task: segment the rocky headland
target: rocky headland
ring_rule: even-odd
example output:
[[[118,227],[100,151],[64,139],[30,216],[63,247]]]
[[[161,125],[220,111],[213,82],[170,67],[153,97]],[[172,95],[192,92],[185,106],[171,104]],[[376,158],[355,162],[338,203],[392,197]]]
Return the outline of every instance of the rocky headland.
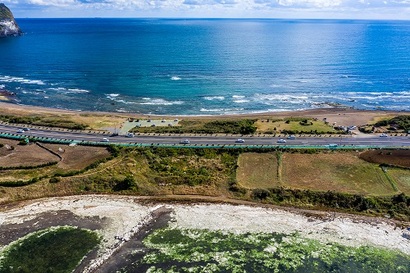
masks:
[[[8,7],[7,7],[2,3],[0,3],[0,37],[15,36],[21,35],[22,33],[21,29],[19,27],[16,22],[12,13]]]

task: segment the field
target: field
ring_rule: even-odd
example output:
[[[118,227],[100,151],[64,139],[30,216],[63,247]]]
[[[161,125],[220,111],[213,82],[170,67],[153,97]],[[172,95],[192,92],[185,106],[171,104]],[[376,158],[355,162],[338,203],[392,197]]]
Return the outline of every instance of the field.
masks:
[[[396,192],[385,175],[381,168],[374,164],[368,163],[358,158],[357,154],[353,153],[331,153],[327,154],[308,155],[300,154],[284,154],[283,159],[283,176],[282,180],[285,185],[291,188],[327,191],[333,191],[360,194],[387,195],[391,195]]]
[[[35,166],[47,163],[48,162],[59,161],[59,158],[41,147],[36,145],[24,146],[18,145],[17,141],[1,139],[0,141],[4,146],[0,148],[0,166],[5,168],[9,167],[28,166]]]
[[[250,189],[257,188],[270,188],[280,186],[280,183],[278,175],[278,162],[277,153],[268,153],[264,154],[252,153],[245,153],[240,155],[238,159],[237,180],[238,184],[243,187]]]
[[[94,147],[76,146],[72,147],[64,145],[50,144],[36,144],[32,143],[28,145],[19,145],[19,141],[1,139],[0,142],[4,145],[0,149],[0,181],[1,185],[10,187],[28,184],[43,180],[47,180],[55,175],[62,174],[69,172],[77,172],[82,170],[96,161],[103,160],[111,155],[106,148],[98,147]],[[42,193],[31,193],[35,195]]]
[[[239,157],[237,175],[238,183],[242,186],[250,189],[263,188],[269,188],[281,186],[296,189],[306,189],[318,191],[332,191],[355,194],[376,195],[392,195],[400,191],[410,195],[408,177],[410,177],[410,170],[397,170],[394,168],[390,168],[385,171],[376,164],[369,163],[361,159],[361,154],[356,152],[326,152],[314,154],[288,153],[285,152],[279,156],[277,154],[244,154]],[[394,160],[384,159],[384,163],[395,164],[395,158],[391,158]]]
[[[398,166],[410,168],[410,150],[369,150],[371,151],[367,151],[360,154],[360,158],[369,162],[380,164],[385,164]]]

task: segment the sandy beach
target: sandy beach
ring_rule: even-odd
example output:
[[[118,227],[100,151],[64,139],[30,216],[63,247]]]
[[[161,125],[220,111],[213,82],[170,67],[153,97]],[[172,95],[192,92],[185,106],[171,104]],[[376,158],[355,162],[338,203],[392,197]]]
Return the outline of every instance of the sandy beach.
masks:
[[[212,119],[256,118],[275,118],[298,117],[303,117],[316,118],[321,120],[325,117],[330,124],[334,123],[347,126],[352,125],[364,125],[378,119],[385,117],[391,117],[410,113],[407,112],[389,111],[379,111],[359,110],[348,108],[320,108],[300,111],[278,112],[270,112],[254,114],[230,115],[191,116],[157,116],[163,118],[170,118],[177,117],[183,119],[203,119],[207,120]],[[70,118],[79,122],[85,122],[89,124],[98,124],[97,120],[107,119],[111,119],[113,123],[117,123],[121,120],[129,118],[152,118],[156,115],[146,115],[134,113],[100,112],[89,112],[75,111],[53,108],[21,105],[10,103],[0,101],[0,114],[7,115],[19,115],[23,116],[30,115],[60,116],[61,117]]]
[[[62,225],[52,220],[59,219],[58,215],[70,215],[64,225],[77,225],[75,219],[83,219],[79,222],[95,223],[87,227],[97,231],[103,238],[103,245],[95,259],[86,268],[83,272],[92,272],[105,261],[125,243],[136,234],[149,222],[156,219],[161,214],[154,214],[160,209],[170,211],[171,219],[168,223],[170,227],[184,229],[195,229],[218,230],[236,233],[255,232],[291,234],[295,232],[306,238],[316,239],[324,243],[335,242],[349,246],[360,246],[367,245],[401,251],[406,254],[410,255],[410,240],[403,237],[404,230],[388,219],[361,217],[335,213],[321,213],[315,216],[308,216],[295,210],[241,205],[199,203],[195,204],[161,203],[147,203],[147,199],[122,196],[98,195],[84,195],[53,198],[22,202],[8,209],[3,208],[0,213],[1,247],[9,243],[5,238],[4,234],[11,231],[16,232],[21,236],[42,228],[47,228],[41,223],[47,220],[47,226]],[[55,215],[53,217],[40,217],[46,213]],[[34,223],[28,230],[25,223]]]

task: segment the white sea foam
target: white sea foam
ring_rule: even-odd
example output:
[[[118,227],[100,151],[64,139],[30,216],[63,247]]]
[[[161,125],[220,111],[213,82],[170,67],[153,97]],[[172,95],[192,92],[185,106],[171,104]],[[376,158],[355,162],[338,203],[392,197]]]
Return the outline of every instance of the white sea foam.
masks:
[[[4,76],[0,76],[0,82],[11,83],[32,84],[30,85],[45,85],[45,83],[44,82],[40,80],[36,80],[28,79],[21,77]]]
[[[111,94],[107,94],[108,97],[113,97],[111,98],[117,97],[120,95],[118,94],[113,93]]]
[[[91,92],[89,90],[74,88],[67,88],[61,87],[57,87],[55,88],[48,88],[48,90],[55,91],[63,93],[87,93]]]
[[[5,89],[5,85],[0,85],[0,89]]]
[[[242,95],[233,95],[232,98],[235,99],[243,99],[246,97]]]
[[[291,104],[303,104],[310,103],[309,96],[305,94],[255,94],[252,99],[254,101],[258,103],[260,103],[268,105],[273,105],[278,103],[279,102],[285,102]]]
[[[209,101],[217,100],[221,100],[221,101],[225,99],[225,97],[223,96],[206,96],[202,98]]]
[[[173,81],[177,81],[181,80],[181,78],[177,76],[172,76],[171,79]]]
[[[208,108],[210,109],[204,108],[202,108],[201,107],[200,112],[217,112],[221,114],[233,114],[238,113],[244,110],[243,108]]]
[[[182,101],[168,101],[164,99],[160,99],[144,98],[145,102],[142,102],[138,104],[145,105],[162,105],[166,106],[173,105],[181,105],[185,103]]]
[[[127,101],[123,99],[114,100],[117,101],[115,102],[126,104],[128,105],[137,104],[137,102],[129,101]]]
[[[224,110],[223,108],[219,108],[211,109],[202,108],[201,107],[200,112],[223,112]]]
[[[239,103],[237,104],[246,103],[250,102],[250,100],[242,99],[236,99],[238,100],[233,100],[234,103]]]
[[[88,90],[75,88],[66,89],[69,91],[67,92],[74,93],[87,93],[91,92]]]

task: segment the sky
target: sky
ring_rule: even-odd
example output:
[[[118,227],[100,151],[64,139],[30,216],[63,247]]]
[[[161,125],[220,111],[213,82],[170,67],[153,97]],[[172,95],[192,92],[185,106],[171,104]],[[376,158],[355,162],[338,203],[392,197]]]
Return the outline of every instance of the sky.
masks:
[[[410,0],[0,0],[10,8],[16,18],[27,18],[92,17],[127,17],[131,18],[146,17],[165,17],[172,18],[176,17],[191,18],[279,18],[334,19],[387,19],[410,20]]]

